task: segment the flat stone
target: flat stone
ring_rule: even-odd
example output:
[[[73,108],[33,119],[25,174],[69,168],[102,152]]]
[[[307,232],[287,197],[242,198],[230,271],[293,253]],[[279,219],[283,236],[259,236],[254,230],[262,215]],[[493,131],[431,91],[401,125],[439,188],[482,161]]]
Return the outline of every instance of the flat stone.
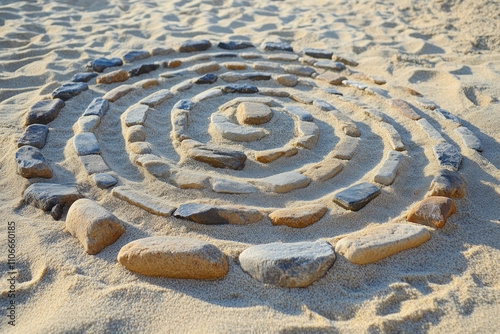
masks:
[[[423,108],[430,110],[435,110],[437,107],[437,105],[433,102],[422,97],[418,98],[416,98],[415,101],[417,104]]]
[[[170,179],[171,183],[178,187],[182,189],[202,189],[207,187],[209,183],[209,177],[206,175],[192,172],[188,171],[179,171],[171,176]]]
[[[380,188],[373,184],[369,183],[359,183],[337,193],[333,197],[333,201],[341,206],[346,209],[353,211],[358,211],[366,205],[372,200],[379,195],[381,191]]]
[[[433,111],[440,116],[445,120],[447,120],[455,123],[458,125],[462,124],[461,123],[460,119],[451,113],[445,110],[440,108],[437,108]]]
[[[344,81],[348,79],[346,77],[330,71],[327,71],[317,76],[316,79],[322,81],[326,82],[332,85],[342,85],[343,80]]]
[[[248,66],[244,63],[240,62],[227,62],[223,64],[228,70],[245,70],[247,67]]]
[[[267,54],[265,55],[266,59],[275,61],[279,61],[284,62],[282,61],[288,62],[292,62],[296,61],[299,57],[298,55],[290,53],[277,53],[273,54]]]
[[[110,174],[108,173],[98,173],[93,175],[93,179],[97,186],[102,189],[107,189],[117,184],[118,180]]]
[[[70,81],[75,82],[87,82],[89,81],[98,75],[97,73],[90,72],[87,72],[83,73],[78,73],[74,75]]]
[[[143,163],[143,167],[147,170],[147,172],[158,178],[168,178],[170,175],[172,166],[168,160],[159,158],[160,159],[154,160],[146,161]]]
[[[15,156],[17,167],[17,173],[25,178],[35,178],[33,177],[52,178],[52,171],[49,165],[46,161],[43,155],[39,149],[32,146],[26,145],[21,147],[16,151]]]
[[[33,124],[47,124],[54,120],[58,116],[59,112],[65,105],[64,101],[56,98],[52,100],[46,100],[40,101],[33,105],[28,112],[26,117],[25,124],[27,126]]]
[[[308,55],[308,56],[316,58],[320,58],[331,59],[333,55],[333,51],[329,50],[312,48],[306,48],[302,50],[304,54]]]
[[[99,84],[108,84],[120,82],[123,82],[129,79],[129,75],[125,70],[121,69],[115,71],[104,74],[100,76],[96,79],[96,83]]]
[[[244,52],[239,54],[242,59],[255,59],[260,58],[262,57],[260,53],[252,52]]]
[[[185,81],[171,87],[170,89],[173,94],[177,94],[177,93],[186,91],[192,88],[195,85],[190,81]]]
[[[434,153],[438,162],[440,166],[445,167],[449,167],[456,171],[459,167],[461,162],[462,157],[457,148],[454,146],[446,142],[443,142],[433,146]]]
[[[144,126],[140,125],[133,125],[127,129],[125,138],[127,142],[131,143],[136,142],[141,142],[145,141],[145,130]]]
[[[215,132],[219,133],[222,137],[229,140],[238,141],[254,141],[262,138],[267,135],[266,131],[263,129],[252,127],[243,126],[236,124],[230,122],[224,115],[217,113],[213,113],[211,116],[211,125]]]
[[[256,187],[246,182],[235,181],[233,180],[217,178],[212,183],[212,190],[218,193],[241,194],[245,194],[254,193],[258,191]]]
[[[290,74],[309,77],[316,73],[316,72],[313,68],[305,66],[297,65],[285,65],[287,66],[283,66],[284,71]]]
[[[256,86],[250,85],[238,84],[234,84],[232,85],[227,85],[222,87],[221,90],[224,93],[231,93],[250,94],[254,94],[259,92],[259,90]]]
[[[78,82],[70,82],[64,84],[52,92],[52,96],[54,99],[58,98],[64,100],[64,101],[68,100],[84,91],[88,89],[88,85],[86,83]]]
[[[268,51],[282,51],[293,52],[293,49],[290,44],[283,42],[263,42],[261,46],[263,50]]]
[[[188,127],[188,123],[189,111],[181,109],[173,109],[171,115],[172,130],[171,134],[172,138],[181,141],[185,140],[190,138],[190,137],[187,131]]]
[[[464,144],[467,148],[475,150],[479,152],[483,152],[483,147],[481,142],[477,136],[470,130],[463,126],[461,126],[457,128],[456,127],[455,132],[458,133],[461,137],[462,139]]]
[[[101,156],[102,155],[96,154],[90,154],[92,155],[88,155],[80,156],[79,158],[88,174],[90,175],[98,173],[110,172],[110,169],[105,162]]]
[[[220,64],[214,61],[213,62],[209,62],[205,63],[197,64],[190,67],[190,70],[195,72],[199,74],[204,74],[218,71],[220,68]]]
[[[267,191],[278,193],[286,193],[296,189],[306,188],[310,183],[312,179],[296,172],[292,171],[273,175],[269,177],[264,178],[253,181],[254,184],[261,186]]]
[[[304,205],[306,206],[290,208],[286,208],[277,210],[271,213],[269,217],[273,225],[286,225],[290,227],[297,228],[303,228],[315,223],[321,219],[325,215],[328,210],[325,206],[317,204]]]
[[[356,125],[348,116],[337,110],[331,110],[330,112],[332,116],[334,116],[337,121],[345,134],[351,137],[360,137],[361,133]]]
[[[128,63],[132,62],[149,58],[151,56],[150,52],[149,52],[145,50],[135,50],[133,51],[128,52],[123,56],[123,60]]]
[[[192,99],[193,102],[198,103],[206,100],[212,98],[218,97],[223,95],[224,94],[220,88],[218,86],[217,88],[213,88],[208,90],[206,90],[194,96]]]
[[[282,97],[286,97],[284,98],[290,97],[290,94],[287,92],[283,90],[272,88],[265,87],[261,87],[259,89],[259,93],[262,95],[269,96]]]
[[[159,84],[159,83],[158,79],[154,78],[149,78],[141,80],[133,84],[134,87],[140,89],[146,89],[152,87],[158,86]]]
[[[169,55],[175,52],[174,48],[167,47],[169,48],[157,47],[150,51],[151,56],[162,56]]]
[[[132,85],[121,85],[107,92],[102,98],[112,102],[115,102],[122,97],[135,90],[135,87]]]
[[[390,143],[393,150],[400,151],[404,151],[405,147],[403,143],[400,135],[398,131],[391,124],[383,122],[381,122],[380,125],[385,131],[386,136]]]
[[[106,112],[109,108],[109,102],[107,99],[98,97],[99,98],[94,98],[87,108],[83,114],[83,116],[95,116],[102,117]]]
[[[399,152],[395,151],[390,151],[386,159],[383,164],[379,169],[374,177],[373,181],[387,186],[393,183],[396,176],[398,170],[404,158],[403,154]]]
[[[368,88],[369,86],[363,83],[355,81],[349,80],[344,80],[342,83],[343,85],[359,89],[360,90],[364,90]]]
[[[314,98],[311,97],[311,95],[306,94],[298,92],[295,92],[290,94],[290,98],[300,103],[307,104],[311,104],[314,102]]]
[[[219,168],[225,168],[237,170],[241,170],[244,168],[247,157],[243,152],[237,151],[218,148],[198,147],[188,150],[188,156],[195,160],[202,162],[207,163],[214,167]]]
[[[27,188],[23,193],[23,201],[26,203],[41,209],[44,211],[51,211],[53,207],[57,205],[69,207],[77,200],[83,197],[79,192],[75,186],[50,183],[34,183]]]
[[[322,90],[326,92],[326,93],[338,96],[343,96],[343,94],[339,91],[337,89],[331,88],[326,88]]]
[[[151,144],[147,142],[132,142],[134,143],[130,143],[128,146],[133,153],[138,154],[150,154],[152,150],[151,149]]]
[[[335,147],[333,155],[336,158],[344,160],[350,160],[354,155],[359,144],[359,139],[354,137],[350,137],[348,136],[343,138],[342,138],[338,145]]]
[[[219,107],[219,110],[222,111],[226,110],[240,104],[244,102],[248,102],[259,103],[264,104],[271,107],[271,106],[275,105],[275,103],[274,99],[267,97],[260,97],[246,96],[242,96],[231,100],[225,103]]]
[[[22,135],[17,142],[18,147],[26,145],[32,146],[41,149],[45,146],[47,138],[49,132],[49,128],[45,125],[39,124],[32,124],[27,127]]]
[[[143,99],[138,102],[145,105],[146,105],[150,107],[155,107],[159,105],[165,101],[173,97],[173,94],[167,89],[161,89]]]
[[[195,103],[192,101],[188,99],[183,99],[176,102],[176,103],[173,108],[176,109],[186,110],[188,111],[192,109],[194,107]]]
[[[280,84],[287,87],[294,87],[298,84],[298,80],[297,76],[291,74],[287,74],[285,75],[280,75],[276,77],[276,81]]]
[[[182,65],[183,62],[182,61],[178,59],[173,59],[175,60],[168,60],[161,63],[161,65],[165,68],[176,68]],[[187,70],[182,70],[186,72],[187,74]]]
[[[198,78],[193,82],[196,84],[211,84],[217,81],[218,76],[212,73],[208,73]]]
[[[343,70],[345,69],[345,65],[343,63],[335,61],[329,60],[321,60],[315,62],[314,65],[316,67],[325,69],[338,72]]]
[[[186,69],[181,69],[179,70],[178,70],[167,72],[160,74],[160,77],[167,78],[176,78],[184,76],[190,72]]]
[[[359,63],[356,61],[355,60],[344,57],[337,55],[333,55],[332,58],[332,60],[341,62],[345,64],[345,65],[354,66],[358,66]]]
[[[440,142],[445,141],[445,140],[437,130],[429,123],[427,119],[423,118],[422,118],[417,121],[417,122],[425,133],[426,133],[431,140],[439,141]]]
[[[109,59],[105,58],[97,58],[87,64],[87,68],[88,68],[96,72],[101,72],[110,67],[119,66],[123,65],[123,61],[119,58],[113,58]]]
[[[294,139],[291,143],[291,145],[308,149],[312,149],[316,146],[319,136],[320,135],[311,135],[307,136],[300,136]]]
[[[286,156],[292,156],[298,153],[298,149],[296,147],[290,146],[287,146],[283,147],[255,152],[254,155],[255,159],[260,162],[265,163],[269,163],[276,160],[281,157]]]
[[[231,72],[222,73],[220,76],[221,79],[227,82],[235,82],[243,80],[250,80],[254,81],[263,80],[270,80],[271,78],[271,74],[262,72],[239,72],[229,71]]]
[[[408,103],[400,99],[392,99],[390,102],[392,107],[399,111],[402,115],[410,119],[415,120],[419,120],[422,116],[418,115]]]
[[[76,151],[78,155],[82,156],[92,154],[100,154],[100,150],[98,142],[96,136],[91,132],[80,133],[75,135],[73,139],[73,143]]]
[[[228,263],[224,254],[214,245],[195,239],[183,237],[165,236],[156,236],[135,240],[129,243],[122,248],[119,253],[117,259],[119,263],[129,270],[147,276],[156,276],[168,278],[187,279],[217,279],[226,275],[228,271]]]
[[[205,204],[191,203],[181,204],[177,210],[173,213],[174,217],[193,221],[200,224],[214,225],[225,224],[245,225],[255,223],[262,219],[264,216],[261,212],[255,209],[250,209],[243,206],[232,206],[228,205],[220,206],[214,206]]]
[[[223,49],[230,50],[237,50],[249,48],[255,47],[254,46],[251,42],[239,40],[234,40],[236,41],[220,42],[218,43],[218,47]]]
[[[335,246],[335,251],[339,254],[344,255],[346,259],[355,264],[366,264],[373,263],[404,250],[417,247],[423,243],[430,239],[430,232],[424,227],[408,224],[383,224],[379,226],[362,230],[351,234],[338,241]]]
[[[310,178],[314,181],[322,182],[328,180],[332,178],[336,175],[343,169],[343,165],[341,161],[337,159],[333,158],[327,158],[309,168],[302,174]]]
[[[79,118],[77,124],[78,122],[80,132],[92,132],[97,128],[100,123],[101,118],[98,116],[93,115],[91,116],[83,116]]]
[[[80,241],[87,253],[91,255],[97,254],[120,238],[125,230],[119,219],[106,209],[97,203],[89,199],[84,198],[76,201],[71,205],[66,218],[66,230]]]
[[[281,65],[277,63],[273,62],[265,61],[260,61],[258,62],[254,62],[252,65],[253,69],[260,71],[278,71],[282,69]]]
[[[325,111],[330,111],[335,110],[335,107],[329,103],[323,100],[319,99],[315,99],[313,103],[313,105],[319,108],[320,110]]]
[[[236,116],[240,124],[247,124],[258,125],[266,123],[270,121],[273,117],[273,113],[271,109],[267,105],[259,103],[249,102],[243,102],[238,105],[237,110]]]
[[[311,122],[302,121],[296,121],[297,131],[300,136],[319,136],[319,129],[316,125],[315,123]]]
[[[211,47],[211,42],[207,40],[203,39],[204,40],[188,40],[182,43],[179,47],[179,52],[191,52],[204,51]]]
[[[140,125],[144,125],[147,115],[149,108],[147,105],[143,104],[135,104],[128,108],[123,115],[125,124],[127,126]]]
[[[152,63],[148,64],[143,64],[128,71],[129,76],[132,77],[138,76],[140,75],[149,73],[156,70],[160,67],[160,64]]]
[[[306,287],[324,276],[336,260],[334,248],[327,241],[317,241],[315,242],[279,243],[264,244],[250,247],[245,250],[240,254],[239,259],[242,269],[255,279],[263,283],[289,288],[302,287]]]
[[[453,200],[447,197],[439,196],[432,196],[424,199],[411,208],[407,216],[408,221],[426,225],[437,228],[441,228],[445,225],[446,221],[456,210],[456,206]]]
[[[463,198],[466,194],[466,183],[464,179],[460,173],[446,169],[441,169],[431,182],[427,196],[443,196],[451,198]]]
[[[153,214],[167,217],[171,215],[175,211],[175,207],[172,206],[164,201],[157,198],[152,197],[144,193],[136,191],[129,187],[125,186],[119,186],[112,189],[112,195],[133,205],[143,209]]]
[[[287,112],[298,119],[298,120],[303,121],[311,122],[315,119],[314,118],[311,113],[310,113],[301,107],[292,105],[289,105],[285,107],[285,111]]]

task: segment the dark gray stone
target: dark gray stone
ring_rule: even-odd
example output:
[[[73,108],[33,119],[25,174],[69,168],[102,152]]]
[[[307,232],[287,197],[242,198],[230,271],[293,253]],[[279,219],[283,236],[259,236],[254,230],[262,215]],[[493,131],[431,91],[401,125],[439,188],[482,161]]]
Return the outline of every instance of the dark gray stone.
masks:
[[[218,77],[218,76],[212,73],[208,73],[198,78],[195,82],[197,84],[211,84],[217,81]]]
[[[38,177],[47,178],[52,178],[52,171],[50,167],[46,161],[43,155],[39,149],[35,147],[26,145],[27,146],[23,146],[16,151],[15,156],[17,167],[17,173],[23,177],[28,178]]]
[[[331,59],[333,55],[333,51],[331,51],[323,49],[310,48],[306,48],[304,49],[303,50],[304,54],[314,58],[320,58]]]
[[[90,154],[92,155],[88,155],[80,156],[80,160],[89,175],[100,173],[104,173],[110,171],[109,167],[107,165],[101,156],[102,155],[96,154]]]
[[[78,191],[76,187],[71,185],[65,185],[50,183],[36,183],[29,186],[23,193],[23,199],[25,203],[32,205],[45,211],[50,211],[57,204],[68,207],[74,202],[83,197]]]
[[[132,69],[128,72],[131,77],[137,76],[151,72],[159,68],[160,65],[158,64],[144,64],[136,68]]]
[[[464,179],[460,173],[446,169],[441,169],[438,173],[434,178],[429,188],[428,196],[443,196],[451,198],[463,198],[466,194],[466,184]]]
[[[99,154],[100,150],[98,142],[96,136],[91,132],[83,132],[85,133],[80,133],[74,136],[73,141],[75,149],[78,155],[81,156],[93,154]]]
[[[240,254],[239,259],[242,269],[255,279],[261,282],[278,286],[291,288],[294,287],[306,287],[324,276],[334,263],[336,258],[333,247],[327,241],[317,241],[315,242],[279,243],[264,244],[255,246],[248,248]]]
[[[333,88],[325,88],[327,89],[322,89],[326,92],[333,95],[343,96],[343,94],[337,90]]]
[[[250,42],[244,41],[230,41],[228,42],[219,42],[218,47],[223,49],[230,50],[238,50],[242,49],[251,48],[255,46]]]
[[[336,71],[341,71],[345,69],[345,65],[343,63],[335,61],[329,60],[319,60],[321,61],[316,61],[314,64],[315,67]]]
[[[53,219],[57,221],[62,217],[64,208],[63,205],[59,204],[57,204],[52,208],[50,213]]]
[[[52,96],[55,100],[55,98],[59,98],[65,101],[70,99],[75,96],[88,89],[88,85],[86,83],[78,82],[69,82],[71,83],[66,83],[61,86],[52,92]]]
[[[459,167],[461,162],[462,157],[457,148],[454,146],[446,142],[443,142],[433,146],[434,153],[439,164],[444,167],[446,166],[451,168],[456,171]]]
[[[437,108],[433,110],[444,119],[449,120],[455,123],[460,124],[461,124],[461,122],[458,117],[445,110],[440,108]]]
[[[117,184],[118,180],[114,177],[111,175],[107,173],[97,173],[99,174],[94,174],[93,177],[94,181],[98,187],[102,189],[106,189],[111,187]]]
[[[31,107],[27,115],[25,123],[26,125],[37,124],[47,124],[56,118],[59,112],[65,105],[64,101],[60,99],[55,99],[51,100],[46,100],[40,101]]]
[[[174,106],[173,109],[190,110],[192,109],[195,104],[195,103],[190,100],[186,99],[181,99],[183,100],[179,100]]]
[[[207,163],[214,167],[219,168],[225,168],[237,170],[241,170],[244,168],[247,157],[243,152],[217,148],[199,147],[189,149],[188,154],[192,159],[202,162]]]
[[[283,42],[265,42],[262,44],[262,48],[267,51],[282,51],[293,52],[293,49],[290,44]]]
[[[379,195],[381,191],[376,185],[369,183],[361,183],[352,186],[334,195],[333,201],[348,210],[357,211],[361,209],[373,199]]]
[[[47,137],[49,132],[49,128],[45,125],[39,124],[32,124],[25,129],[25,131],[18,141],[17,143],[19,148],[20,147],[25,145],[29,145],[41,149],[45,146]]]
[[[187,40],[179,46],[179,52],[191,52],[204,51],[211,47],[211,42],[207,40]]]
[[[240,225],[254,223],[263,218],[263,214],[254,209],[250,209],[240,206],[214,206],[203,204],[193,203],[181,204],[178,209],[173,214],[174,217],[190,220],[202,224],[212,225],[229,224],[233,224]]]
[[[227,93],[233,93],[252,94],[260,92],[256,86],[246,85],[240,85],[234,84],[236,85],[229,85],[222,87],[222,92]]]
[[[97,73],[89,72],[85,72],[87,73],[78,73],[74,75],[70,81],[75,82],[87,82],[97,76]]]
[[[106,68],[110,67],[119,66],[123,65],[123,61],[119,58],[113,58],[109,59],[105,58],[97,58],[87,64],[87,69],[98,72],[103,72]]]
[[[214,53],[210,55],[214,58],[234,58],[238,57],[238,54],[229,52],[220,52],[218,53]]]
[[[151,56],[149,52],[144,50],[137,50],[135,51],[131,51],[127,53],[123,56],[124,61],[129,63],[132,62],[139,60],[145,59],[150,57]]]
[[[483,147],[481,142],[477,136],[471,131],[468,128],[461,126],[455,129],[455,130],[461,137],[465,146],[476,151],[481,152],[483,151]]]
[[[270,80],[271,78],[271,74],[266,73],[262,72],[249,72],[243,74],[246,79],[254,81],[261,81]]]
[[[109,100],[105,99],[98,97],[99,98],[94,98],[87,108],[83,114],[83,116],[89,116],[93,115],[97,116],[102,117],[109,108]]]

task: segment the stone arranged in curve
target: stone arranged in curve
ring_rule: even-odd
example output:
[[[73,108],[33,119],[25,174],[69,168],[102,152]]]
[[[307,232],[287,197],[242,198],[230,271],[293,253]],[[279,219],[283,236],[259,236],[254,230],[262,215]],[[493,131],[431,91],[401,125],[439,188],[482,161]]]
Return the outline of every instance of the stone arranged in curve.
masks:
[[[58,116],[59,112],[65,105],[64,100],[56,98],[52,100],[46,100],[40,101],[33,105],[28,112],[26,117],[25,124],[27,126],[33,124],[47,124],[54,120]]]
[[[460,173],[446,169],[441,169],[431,182],[429,189],[428,196],[443,196],[451,198],[463,198],[466,194],[466,183],[463,177]]]
[[[223,115],[216,112],[211,115],[211,125],[216,133],[220,134],[224,138],[229,140],[238,141],[245,141],[245,142],[258,140],[266,136],[267,132],[263,129],[254,127],[242,126],[231,122]]]
[[[129,203],[136,206],[141,208],[151,213],[156,215],[168,217],[175,211],[175,207],[169,205],[169,204],[150,196],[143,193],[140,193],[129,187],[125,186],[121,186],[113,188],[112,195]]]
[[[32,124],[27,127],[22,135],[17,142],[18,147],[27,145],[35,147],[41,149],[45,146],[47,138],[49,132],[49,128],[45,125],[41,124]]]
[[[64,101],[68,100],[84,91],[88,89],[88,85],[86,83],[78,82],[68,82],[59,87],[55,90],[52,92],[52,96],[54,99],[58,98],[64,100]]]
[[[348,187],[348,188],[336,193],[333,197],[333,201],[341,206],[346,209],[353,211],[358,211],[380,194],[381,191],[380,188],[373,184],[364,182]]]
[[[483,147],[481,142],[477,136],[471,131],[467,128],[463,126],[461,126],[455,129],[455,130],[461,137],[465,146],[470,149],[477,150],[475,151],[481,152],[483,151]]]
[[[185,204],[181,204],[177,210],[173,214],[174,217],[190,220],[200,224],[214,225],[225,224],[245,225],[255,223],[262,219],[264,215],[259,211],[255,209],[250,209],[243,206],[231,206],[227,205],[219,206],[214,206],[206,204],[192,203],[187,203]]]
[[[210,164],[212,166],[218,168],[227,168],[237,170],[241,170],[244,168],[247,157],[243,152],[233,150],[229,150],[220,148],[213,148],[206,146],[200,146],[188,150],[187,155],[191,158],[195,160]]]
[[[273,175],[268,177],[252,181],[251,182],[257,185],[263,187],[267,191],[278,193],[285,193],[289,192],[293,190],[300,189],[306,187],[310,184],[311,180],[310,178],[299,173],[292,171]]]
[[[18,174],[25,178],[34,178],[38,177],[45,178],[52,178],[52,170],[39,149],[32,146],[26,145],[21,147],[17,150],[15,154],[15,158],[17,169]]]
[[[273,212],[269,215],[269,217],[273,225],[286,225],[290,227],[297,228],[303,228],[315,223],[321,219],[325,215],[328,210],[325,206],[317,204],[308,205],[297,207],[280,209]]]
[[[27,188],[23,193],[23,201],[27,204],[34,206],[43,210],[44,211],[52,211],[55,207],[57,212],[62,212],[58,208],[70,207],[75,201],[83,197],[75,186],[71,185],[66,185],[51,183],[34,183]],[[61,215],[56,215],[55,219],[58,220]]]
[[[448,167],[456,171],[459,167],[462,159],[461,155],[456,147],[446,142],[442,142],[432,147],[437,160],[440,166],[444,167]]]
[[[407,216],[408,221],[422,224],[438,228],[442,228],[445,224],[447,219],[456,212],[456,206],[453,200],[447,197],[439,196],[432,196],[424,199],[416,204],[410,211]]]
[[[398,170],[404,158],[403,154],[397,151],[390,151],[386,159],[383,164],[379,169],[374,177],[373,181],[387,186],[392,184],[396,176]]]

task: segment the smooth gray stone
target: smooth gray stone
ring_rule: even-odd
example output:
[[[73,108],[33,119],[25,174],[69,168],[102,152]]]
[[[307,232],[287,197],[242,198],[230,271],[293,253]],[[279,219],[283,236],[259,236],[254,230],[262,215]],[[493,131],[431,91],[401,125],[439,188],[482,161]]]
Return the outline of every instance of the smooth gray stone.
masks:
[[[105,58],[97,58],[87,64],[87,68],[94,71],[98,72],[102,72],[105,69],[109,67],[119,66],[123,65],[122,59],[118,58],[113,58],[109,59]]]
[[[449,120],[455,123],[460,124],[461,124],[461,122],[459,118],[449,112],[445,110],[440,108],[437,108],[433,110],[444,119]]]
[[[52,171],[41,152],[38,148],[31,146],[26,145],[21,147],[17,150],[15,154],[15,158],[17,166],[17,173],[23,177],[28,178],[38,177],[47,178],[52,178]]]
[[[314,64],[315,67],[336,71],[341,71],[345,69],[345,65],[342,63],[337,61],[327,60],[319,60],[321,61],[316,61]]]
[[[320,99],[316,99],[315,101],[314,99],[313,105],[317,107],[323,111],[330,111],[335,110],[335,107],[333,106],[329,103],[325,101]]]
[[[481,142],[477,136],[471,131],[467,128],[462,126],[459,127],[454,130],[460,135],[463,141],[465,146],[476,151],[481,152],[483,151],[483,147]]]
[[[124,123],[125,121],[126,126],[140,125],[144,125],[147,115],[149,108],[147,105],[143,104],[135,104],[128,108],[125,112]]]
[[[162,89],[154,93],[139,101],[141,103],[146,105],[150,107],[154,107],[173,97],[173,94],[167,89]]]
[[[311,113],[298,106],[289,105],[291,106],[286,106],[285,109],[286,111],[294,116],[296,116],[299,120],[304,121],[312,122],[314,119]]]
[[[97,127],[100,123],[101,119],[100,117],[95,115],[90,115],[92,116],[83,116],[79,118],[77,123],[78,123],[80,130],[80,132],[93,132]]]
[[[194,107],[195,103],[190,100],[186,99],[181,99],[183,100],[179,100],[174,106],[173,109],[178,109],[185,110],[189,111],[190,110]]]
[[[213,206],[205,204],[191,203],[181,204],[177,210],[173,214],[174,217],[190,220],[202,224],[213,225],[226,224],[230,223],[231,224],[242,225],[254,223],[262,219],[264,215],[256,209],[249,209],[242,206]]]
[[[266,51],[282,51],[293,52],[293,49],[290,44],[283,42],[264,42],[261,47]]]
[[[218,78],[218,76],[212,73],[208,73],[198,78],[194,81],[196,85],[197,84],[212,84],[216,82]]]
[[[211,47],[211,42],[207,40],[188,40],[184,42],[179,46],[179,52],[189,52],[204,51]]]
[[[219,193],[242,194],[256,193],[258,190],[256,187],[248,183],[225,179],[215,179],[212,184],[212,191]]]
[[[37,124],[47,124],[52,121],[57,117],[59,112],[65,105],[64,101],[60,99],[55,99],[51,100],[46,100],[40,101],[33,105],[28,112],[27,117],[25,123],[26,125]]]
[[[316,72],[313,68],[305,66],[297,65],[285,65],[287,66],[283,66],[283,70],[288,73],[291,74],[302,76],[308,76],[308,77],[312,76]]]
[[[247,157],[243,152],[217,148],[199,147],[188,150],[188,156],[195,160],[202,162],[207,163],[214,167],[219,168],[225,168],[237,170],[241,170],[244,168]]]
[[[403,154],[397,151],[390,151],[386,159],[383,164],[377,172],[377,173],[374,177],[374,181],[387,186],[393,183],[400,165],[404,158]]]
[[[307,48],[303,49],[304,54],[314,58],[318,58],[331,59],[333,55],[333,51],[329,50],[312,48]]]
[[[84,167],[89,175],[100,173],[109,172],[110,170],[109,168],[101,156],[102,155],[94,154],[90,154],[92,155],[87,155],[81,156],[79,157]]]
[[[434,178],[429,188],[428,196],[444,196],[450,198],[463,198],[466,194],[466,183],[463,177],[460,173],[446,169],[441,169],[438,173]]]
[[[65,101],[70,99],[75,96],[88,89],[88,85],[86,83],[78,82],[70,82],[64,84],[52,92],[52,96],[55,100],[55,98],[59,98]]]
[[[249,247],[240,254],[239,259],[242,269],[255,279],[263,283],[289,288],[298,287],[306,287],[324,276],[334,263],[336,258],[333,247],[327,241],[318,241],[314,242],[280,243],[265,244]]]
[[[74,146],[76,151],[79,156],[82,156],[92,154],[99,154],[100,150],[98,142],[96,136],[91,132],[83,132],[85,133],[80,133],[74,136],[73,141]]]
[[[89,72],[85,72],[87,73],[78,73],[74,75],[70,81],[75,82],[87,82],[91,80],[93,78],[97,76],[97,73]]]
[[[109,108],[109,100],[105,99],[98,97],[99,98],[94,98],[87,108],[83,114],[83,116],[89,116],[93,115],[101,117],[104,115]]]
[[[231,41],[227,42],[219,42],[218,47],[223,49],[230,50],[237,50],[254,47],[254,46],[251,42],[245,41]]]
[[[127,53],[123,56],[123,60],[128,63],[148,58],[151,56],[149,52],[145,50],[138,50],[134,51],[131,51]]]
[[[312,179],[294,171],[290,172],[286,172],[274,175],[254,181],[255,184],[262,186],[268,191],[271,191],[277,193],[286,193],[296,189],[306,188],[310,183]]]
[[[114,177],[111,175],[107,173],[97,173],[99,174],[94,174],[93,177],[94,181],[98,187],[102,189],[106,189],[111,187],[117,184],[118,180]]]
[[[49,132],[49,128],[45,125],[39,124],[32,124],[25,129],[25,131],[18,141],[17,143],[19,148],[20,147],[25,145],[29,145],[41,149],[45,146],[47,137]]]
[[[346,209],[353,211],[357,211],[361,209],[373,199],[379,195],[381,191],[376,185],[369,183],[359,183],[348,188],[335,194],[333,198],[333,201],[341,206]]]
[[[25,203],[32,205],[45,211],[49,211],[56,205],[69,206],[79,199],[83,197],[75,186],[50,183],[36,183],[29,186],[23,193],[23,199]]]
[[[443,142],[433,146],[434,153],[437,159],[439,164],[444,167],[446,166],[451,168],[456,171],[459,167],[461,162],[462,157],[457,148],[454,146],[446,142]]]
[[[128,73],[130,76],[131,77],[138,76],[144,74],[146,74],[158,69],[161,66],[158,64],[154,63],[152,64],[144,64],[132,69],[128,71]]]
[[[430,139],[438,141],[445,141],[445,140],[441,135],[430,123],[427,119],[423,118],[417,120],[417,122],[421,127],[423,131],[427,134]]]

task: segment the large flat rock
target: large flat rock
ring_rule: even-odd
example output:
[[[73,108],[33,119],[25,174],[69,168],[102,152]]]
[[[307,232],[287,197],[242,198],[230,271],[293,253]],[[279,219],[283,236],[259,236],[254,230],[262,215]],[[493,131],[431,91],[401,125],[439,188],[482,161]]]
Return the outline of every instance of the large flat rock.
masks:
[[[166,217],[170,216],[175,209],[176,208],[167,203],[158,199],[143,193],[137,191],[129,187],[125,186],[121,186],[119,187],[115,187],[112,191],[112,195],[129,203],[145,210],[153,214]]]
[[[52,92],[52,96],[54,99],[58,98],[64,100],[64,101],[68,100],[84,91],[88,89],[88,85],[86,83],[82,82],[69,82],[64,84]]]
[[[195,160],[202,162],[207,163],[214,167],[219,168],[225,168],[237,170],[241,170],[244,168],[247,157],[243,152],[218,148],[211,148],[205,146],[193,148],[188,150],[188,156]]]
[[[451,198],[463,198],[466,193],[466,183],[463,177],[460,173],[446,169],[441,169],[434,178],[430,185],[430,188],[428,194],[430,196],[443,196]]]
[[[373,199],[379,195],[381,191],[376,185],[369,183],[359,183],[337,193],[333,196],[333,201],[348,210],[357,211],[361,209]]]
[[[299,173],[292,171],[291,172],[287,172],[273,175],[269,177],[264,178],[253,181],[256,185],[263,187],[267,191],[271,191],[277,193],[286,193],[296,189],[306,188],[310,183],[312,179]]]
[[[23,199],[25,203],[32,205],[45,211],[49,211],[56,205],[69,206],[79,199],[83,197],[75,186],[51,183],[34,183],[27,188],[23,193]]]
[[[173,213],[174,217],[190,220],[202,224],[212,225],[227,224],[245,225],[257,222],[262,219],[264,215],[259,211],[255,209],[250,209],[243,206],[232,206],[228,205],[218,206],[214,206],[206,204],[190,203],[181,204],[177,210]]]
[[[26,116],[25,125],[38,124],[47,124],[54,120],[58,116],[59,112],[65,105],[64,100],[56,98],[52,100],[46,100],[40,101],[36,103],[31,107]]]
[[[374,177],[374,182],[376,182],[384,185],[388,185],[392,184],[396,176],[398,170],[404,158],[403,154],[397,151],[389,151],[385,161],[379,169]]]
[[[17,143],[19,147],[26,145],[32,146],[41,149],[45,146],[47,138],[49,132],[49,128],[45,125],[41,124],[32,124],[26,128],[23,134],[19,139]]]
[[[247,126],[238,125],[231,122],[223,115],[218,113],[213,113],[211,116],[211,124],[215,132],[219,134],[224,138],[229,140],[240,141],[244,141],[246,142],[258,140],[262,138],[267,135],[266,131],[260,128]]]
[[[96,137],[94,133],[90,132],[80,133],[75,135],[73,139],[74,148],[79,156],[94,154],[99,154],[100,150],[98,142]]]
[[[407,215],[407,219],[408,221],[422,224],[437,228],[441,228],[445,225],[446,221],[456,210],[456,206],[453,200],[447,197],[439,196],[431,196],[415,204],[411,209]]]

